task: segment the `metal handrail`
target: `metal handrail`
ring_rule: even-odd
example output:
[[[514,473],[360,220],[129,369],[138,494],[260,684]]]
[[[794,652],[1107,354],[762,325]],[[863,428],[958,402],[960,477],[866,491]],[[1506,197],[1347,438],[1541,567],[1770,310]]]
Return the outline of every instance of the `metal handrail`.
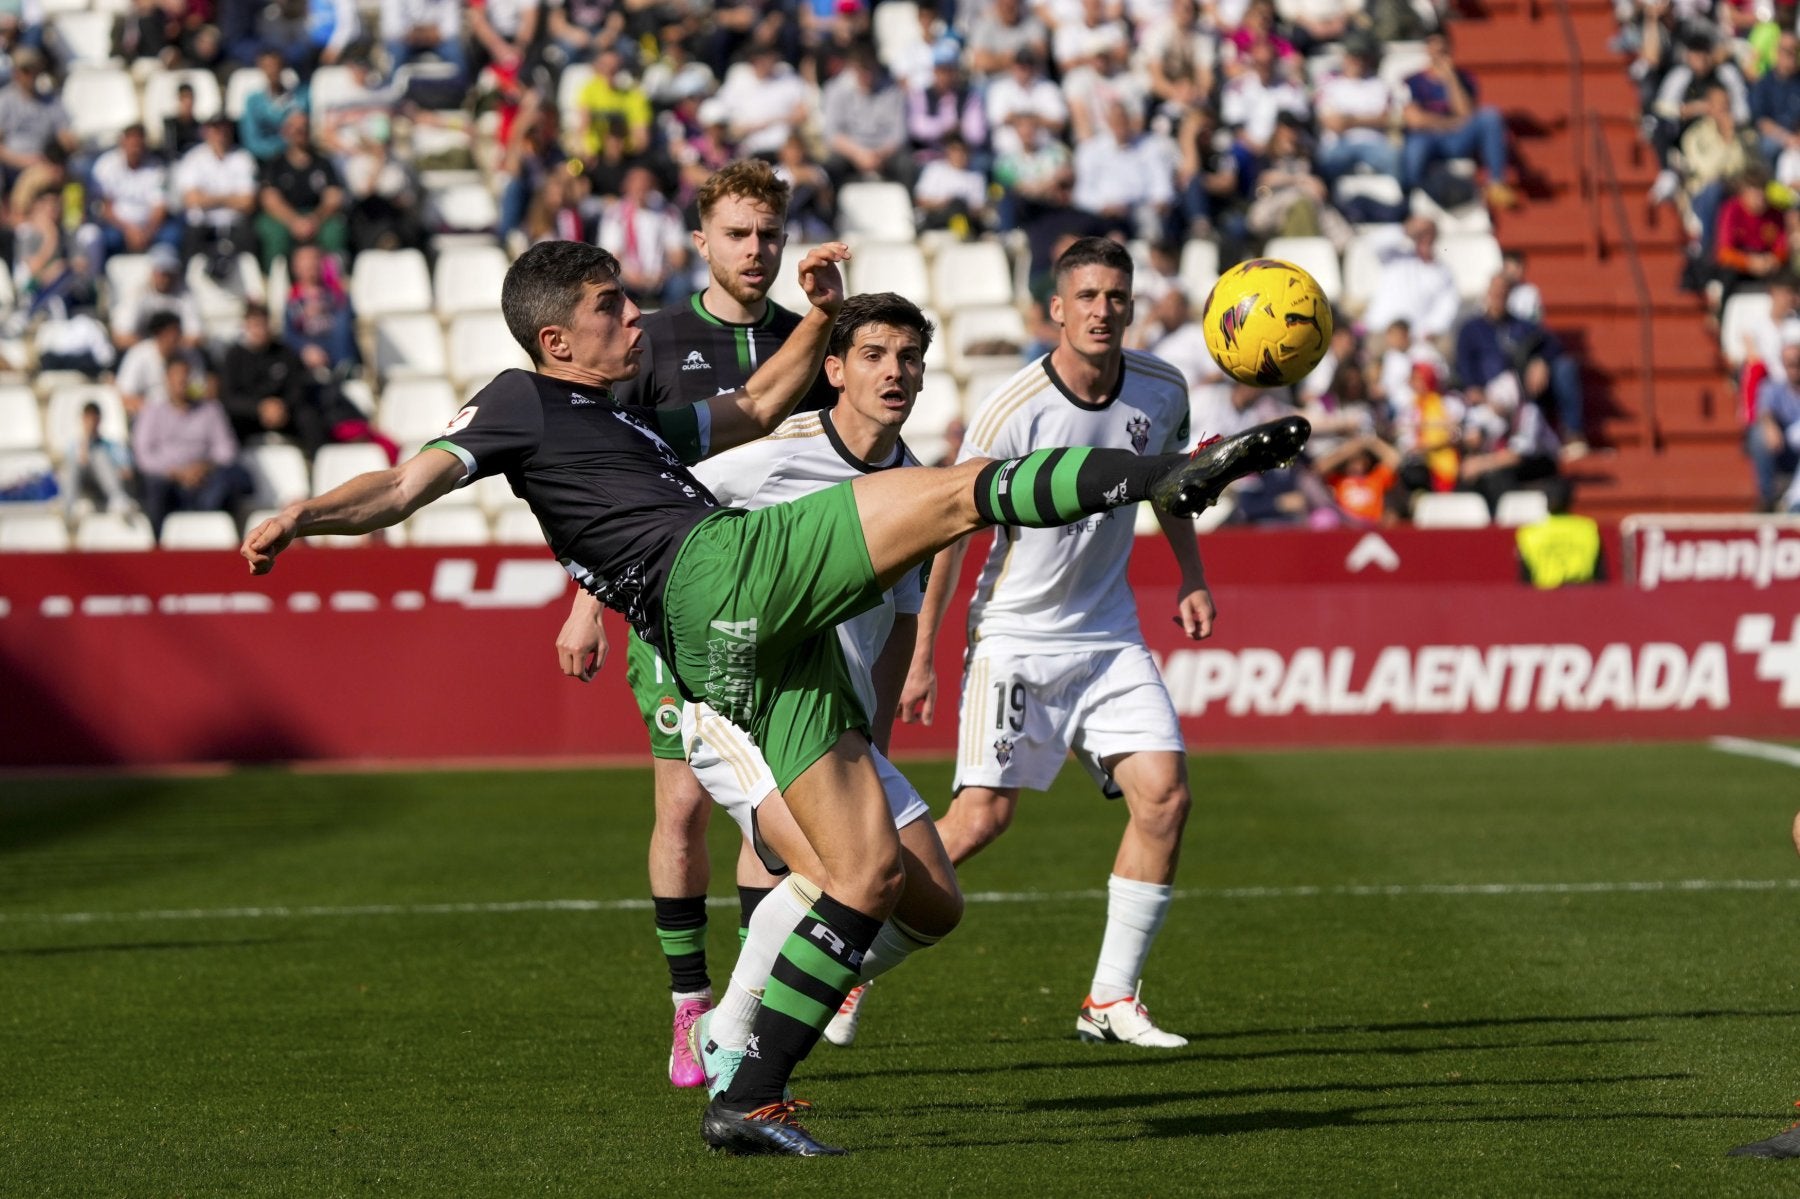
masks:
[[[1595,175],[1595,191],[1609,194],[1614,218],[1618,227],[1618,236],[1630,268],[1636,299],[1639,329],[1639,366],[1643,395],[1642,411],[1647,427],[1653,452],[1662,453],[1664,442],[1656,408],[1653,362],[1654,336],[1650,293],[1636,237],[1631,227],[1610,149],[1606,141],[1604,128],[1595,114],[1588,114],[1588,125],[1593,131]]]

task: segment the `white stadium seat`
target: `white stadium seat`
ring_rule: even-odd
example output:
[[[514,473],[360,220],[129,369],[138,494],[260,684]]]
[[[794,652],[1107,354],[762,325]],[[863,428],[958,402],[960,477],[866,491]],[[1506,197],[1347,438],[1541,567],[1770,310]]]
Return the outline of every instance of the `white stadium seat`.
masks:
[[[494,514],[492,539],[495,544],[543,546],[545,541],[541,528],[529,507],[523,500],[515,500]]]
[[[961,309],[952,316],[947,338],[951,369],[958,377],[966,378],[983,369],[1017,368],[1022,362],[1022,350],[1030,338],[1022,316],[1012,305]]]
[[[71,129],[82,142],[111,146],[124,129],[142,119],[136,84],[127,70],[115,67],[78,67],[69,72],[60,95],[69,116]]]
[[[340,394],[353,405],[366,418],[372,418],[376,409],[375,399],[369,381],[361,378],[350,378],[342,381],[339,385]]]
[[[947,446],[945,434],[952,423],[963,419],[962,393],[954,377],[947,372],[927,371],[913,410],[903,430],[903,439],[919,460],[928,465],[937,463],[944,456]]]
[[[1342,303],[1347,312],[1353,315],[1359,315],[1370,301],[1387,254],[1409,248],[1410,244],[1400,225],[1368,226],[1359,231],[1346,248],[1343,261],[1343,286]]]
[[[121,444],[128,442],[127,421],[123,404],[115,387],[103,384],[80,383],[60,385],[51,392],[46,412],[45,442],[51,453],[60,458],[80,434],[82,410],[88,402],[98,403],[101,411],[100,430],[104,436]]]
[[[27,451],[39,451],[46,448],[43,423],[36,394],[28,387],[21,385],[0,385],[0,452]]]
[[[1503,268],[1501,247],[1491,233],[1463,233],[1443,237],[1439,253],[1440,258],[1449,268],[1456,282],[1459,295],[1466,301],[1479,301],[1485,294],[1492,279]]]
[[[155,547],[155,537],[148,522],[141,514],[92,513],[81,518],[75,534],[74,548],[81,551],[114,552],[149,550]]]
[[[1550,512],[1547,494],[1541,491],[1520,489],[1506,492],[1499,497],[1494,514],[1493,523],[1504,527],[1518,527],[1535,523],[1548,517]]]
[[[224,103],[226,114],[236,121],[241,117],[250,96],[268,91],[268,82],[263,73],[252,65],[236,69],[229,77],[226,84]]]
[[[447,378],[422,376],[393,379],[382,389],[375,424],[382,432],[403,444],[423,443],[442,432],[459,407],[456,392]]]
[[[52,39],[59,44],[66,54],[70,65],[104,65],[113,59],[112,37],[114,20],[112,14],[89,11],[71,11],[55,15],[49,22]]]
[[[363,473],[388,469],[389,463],[386,455],[377,445],[362,443],[340,443],[322,446],[315,455],[312,471],[312,495],[321,494]]]
[[[152,144],[161,146],[164,119],[173,116],[178,108],[178,90],[183,83],[193,89],[196,118],[204,122],[223,111],[224,99],[216,77],[209,71],[197,70],[155,71],[144,80],[143,109],[148,138]]]
[[[1405,93],[1405,79],[1425,69],[1429,64],[1429,56],[1422,41],[1397,41],[1389,41],[1384,47],[1378,70],[1378,77],[1392,88]]]
[[[113,307],[133,300],[148,288],[151,271],[149,257],[145,254],[121,254],[113,254],[106,260],[105,273]]]
[[[162,548],[180,550],[229,550],[238,547],[240,540],[235,523],[229,514],[221,511],[203,512],[184,512],[170,513],[164,520],[160,542]]]
[[[784,249],[782,264],[768,292],[769,298],[787,309],[803,314],[810,305],[798,281],[798,264],[816,247],[815,243],[790,242]]]
[[[872,33],[882,62],[892,64],[898,55],[923,40],[918,17],[918,5],[912,0],[887,0],[874,5],[871,13]]]
[[[913,299],[928,294],[930,277],[923,253],[916,244],[909,242],[869,242],[858,247],[848,265],[848,287],[850,294],[864,294],[872,292],[895,292]]]
[[[1214,242],[1198,239],[1191,239],[1184,244],[1178,266],[1178,277],[1197,316],[1220,274],[1218,245]]]
[[[350,286],[352,303],[359,319],[368,320],[387,315],[430,312],[433,308],[431,279],[423,253],[416,249],[367,250],[356,256]]]
[[[1389,175],[1370,173],[1348,173],[1340,176],[1334,188],[1335,202],[1340,205],[1353,198],[1367,198],[1378,202],[1398,206],[1406,203],[1405,194],[1398,180]]]
[[[376,371],[383,377],[404,375],[445,376],[448,363],[442,328],[435,316],[421,313],[386,317],[376,321],[374,334]]]
[[[950,312],[963,308],[986,305],[1012,304],[1015,298],[1012,264],[1003,247],[997,241],[950,243],[937,256],[932,269],[934,305],[941,311]]]
[[[1315,279],[1328,300],[1335,304],[1343,293],[1342,269],[1338,253],[1331,241],[1323,237],[1276,237],[1268,240],[1264,247],[1263,257],[1288,261],[1308,271]]]
[[[417,546],[484,545],[491,541],[487,517],[479,508],[467,506],[427,507],[417,512],[406,521],[406,543]]]
[[[258,506],[277,508],[311,495],[309,468],[301,450],[295,446],[282,443],[268,443],[249,446],[240,456],[240,462],[255,484],[254,501]]]
[[[513,337],[502,314],[498,312],[476,312],[459,314],[451,323],[449,333],[449,376],[459,384],[486,382],[487,378],[509,368],[530,368],[530,359]]]
[[[463,312],[494,310],[510,262],[504,250],[492,245],[445,248],[439,255],[435,267],[433,286],[436,313],[446,319]]]
[[[1745,338],[1748,331],[1768,321],[1771,308],[1771,299],[1767,292],[1738,291],[1726,300],[1721,316],[1719,337],[1721,351],[1727,362],[1734,367],[1742,366],[1748,357]]]
[[[988,399],[995,395],[1013,379],[1017,373],[1016,369],[987,369],[975,372],[966,379],[963,389],[964,412],[965,418],[973,416]]]
[[[38,509],[15,512],[0,511],[0,552],[63,552],[71,548],[71,538],[67,524],[59,511]]]
[[[492,189],[480,182],[468,182],[428,191],[426,197],[428,220],[433,229],[452,232],[492,232],[498,226],[500,214]]]
[[[888,182],[852,182],[844,185],[838,195],[839,232],[846,240],[879,241],[912,241],[917,239],[911,195],[903,184]],[[790,263],[798,263],[798,258],[789,258]]]
[[[360,90],[350,67],[339,65],[320,65],[313,72],[308,81],[310,110],[315,113],[327,113],[348,97],[356,95]]]
[[[1466,492],[1423,492],[1416,497],[1413,504],[1412,519],[1414,526],[1423,529],[1462,529],[1487,527],[1490,523],[1490,516],[1486,501],[1480,495]]]

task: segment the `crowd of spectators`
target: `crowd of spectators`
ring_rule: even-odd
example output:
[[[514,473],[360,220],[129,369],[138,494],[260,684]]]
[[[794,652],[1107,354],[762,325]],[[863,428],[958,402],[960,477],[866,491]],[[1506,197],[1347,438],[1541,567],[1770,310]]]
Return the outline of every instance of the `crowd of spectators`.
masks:
[[[108,444],[94,431],[69,451],[66,495],[109,507],[134,494],[154,522],[174,508],[247,504],[236,447],[276,438],[311,454],[336,440],[385,440],[344,386],[367,375],[345,286],[357,255],[384,248],[439,249],[422,179],[433,166],[478,167],[495,201],[490,236],[513,252],[541,238],[596,239],[620,256],[626,285],[646,308],[681,301],[705,280],[689,239],[692,194],[709,173],[738,155],[765,155],[794,187],[789,236],[811,242],[839,229],[838,196],[848,184],[883,180],[909,189],[920,231],[951,239],[996,239],[1029,264],[1028,328],[1041,337],[1048,262],[1067,238],[1100,233],[1131,242],[1141,259],[1139,342],[1179,362],[1193,384],[1197,428],[1222,433],[1297,404],[1318,426],[1314,462],[1239,491],[1235,519],[1322,524],[1403,519],[1416,492],[1555,486],[1558,461],[1584,451],[1579,366],[1542,327],[1542,303],[1511,262],[1481,307],[1458,295],[1424,212],[1515,206],[1505,122],[1457,60],[1445,14],[1426,0],[973,0],[949,6],[856,0],[285,0],[269,4],[137,0],[112,23],[112,54],[142,81],[157,72],[203,70],[240,106],[203,112],[190,79],[155,124],[84,142],[75,132],[66,86],[81,55],[48,23],[0,2],[0,246],[10,254],[17,301],[3,333],[31,367],[113,377],[133,421],[129,446]],[[1295,394],[1228,387],[1205,356],[1178,265],[1188,241],[1215,242],[1227,266],[1276,236],[1325,238],[1340,252],[1372,225],[1395,230],[1367,311],[1342,313],[1328,362]],[[242,291],[242,325],[222,330],[195,311],[197,285]],[[107,263],[120,255],[148,262],[142,285],[115,287]],[[246,283],[241,256],[288,280],[281,296]]]

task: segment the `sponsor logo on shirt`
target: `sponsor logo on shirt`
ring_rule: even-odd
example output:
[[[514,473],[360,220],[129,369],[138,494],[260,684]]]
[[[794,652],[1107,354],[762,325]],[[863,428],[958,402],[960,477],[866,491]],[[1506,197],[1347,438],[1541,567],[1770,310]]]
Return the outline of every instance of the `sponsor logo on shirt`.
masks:
[[[577,392],[570,392],[572,405],[594,405],[598,402],[591,397],[582,394]]]
[[[683,372],[712,369],[710,365],[699,350],[691,350],[684,359],[681,369]]]

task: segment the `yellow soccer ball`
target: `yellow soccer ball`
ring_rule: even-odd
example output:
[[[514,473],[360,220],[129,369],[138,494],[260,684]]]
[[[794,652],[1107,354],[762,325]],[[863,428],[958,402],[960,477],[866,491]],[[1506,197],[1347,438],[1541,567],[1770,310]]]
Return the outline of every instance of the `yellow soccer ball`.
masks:
[[[1296,384],[1318,365],[1329,346],[1334,328],[1331,307],[1315,279],[1305,270],[1287,261],[1259,258],[1233,265],[1220,277],[1207,299],[1201,320],[1205,344],[1225,374],[1242,383],[1262,388]]]

